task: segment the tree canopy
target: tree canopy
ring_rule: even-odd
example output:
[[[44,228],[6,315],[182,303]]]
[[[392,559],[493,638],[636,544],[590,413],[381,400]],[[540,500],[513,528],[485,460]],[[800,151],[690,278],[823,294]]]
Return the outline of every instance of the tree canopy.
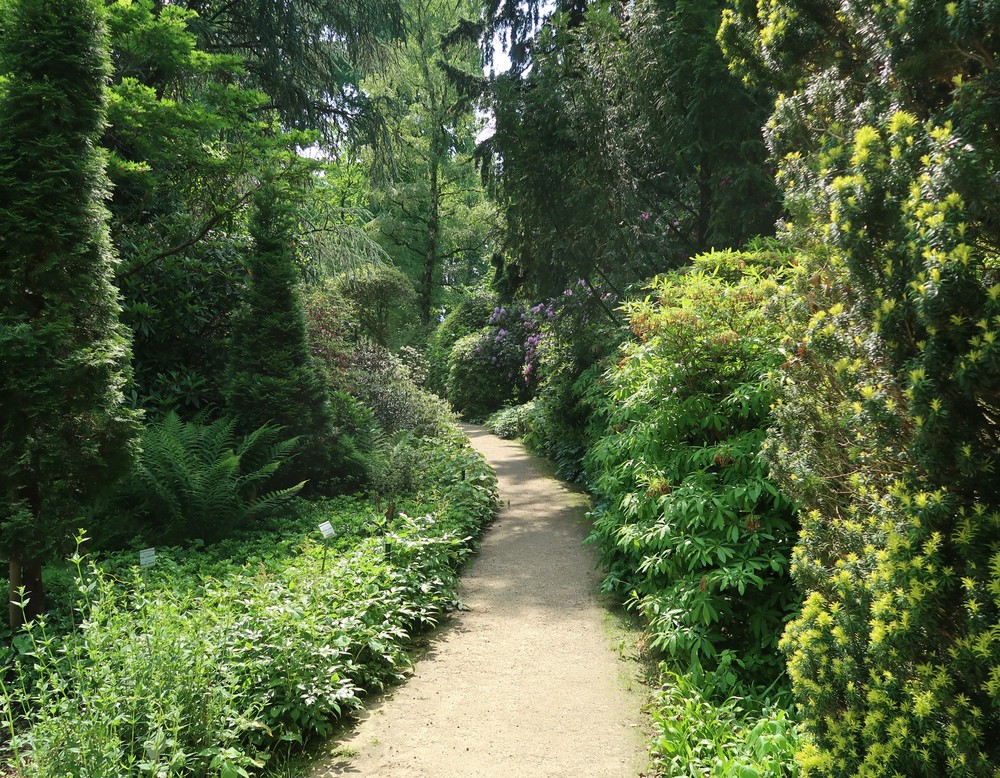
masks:
[[[532,45],[530,70],[513,70],[495,77],[488,93],[497,131],[480,149],[507,222],[506,238],[510,256],[503,271],[514,286],[526,280],[536,290],[550,294],[578,278],[612,278],[620,286],[677,265],[708,247],[734,247],[772,230],[779,205],[759,130],[767,114],[768,92],[747,87],[729,73],[715,38],[723,3],[639,2],[621,10],[615,2],[597,2],[555,13],[542,26]]]

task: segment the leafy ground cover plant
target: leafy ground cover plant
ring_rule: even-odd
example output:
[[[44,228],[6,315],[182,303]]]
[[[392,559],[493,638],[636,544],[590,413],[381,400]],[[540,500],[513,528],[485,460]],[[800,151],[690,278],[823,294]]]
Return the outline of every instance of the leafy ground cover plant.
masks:
[[[327,733],[336,719],[356,707],[366,691],[379,688],[398,677],[406,662],[405,648],[412,634],[435,623],[455,604],[456,572],[495,505],[495,479],[485,463],[454,434],[447,439],[418,441],[424,463],[412,494],[389,516],[356,498],[340,498],[315,505],[270,531],[242,541],[231,540],[205,551],[160,550],[156,566],[140,573],[122,556],[96,565],[75,556],[79,596],[74,629],[56,636],[40,621],[28,629],[2,691],[6,704],[4,757],[19,776],[200,775],[232,777],[256,774],[277,747]],[[325,550],[313,523],[328,519],[337,533]]]
[[[654,724],[653,759],[658,774],[666,778],[783,778],[794,774],[793,759],[798,740],[797,729],[790,711],[766,696],[748,698],[731,696],[719,701],[703,677],[668,672],[664,676],[650,709]]]

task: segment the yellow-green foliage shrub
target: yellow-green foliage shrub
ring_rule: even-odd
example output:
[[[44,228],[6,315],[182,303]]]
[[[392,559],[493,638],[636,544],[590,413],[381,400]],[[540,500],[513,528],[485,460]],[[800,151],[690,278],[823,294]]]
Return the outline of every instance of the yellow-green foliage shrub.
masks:
[[[1000,313],[997,255],[1000,244],[1000,140],[996,94],[997,8],[978,2],[839,3],[835,10],[777,0],[768,4],[737,3],[720,33],[732,60],[749,77],[770,77],[783,93],[767,130],[792,219],[792,237],[805,247],[798,290],[803,333],[790,347],[782,400],[768,451],[776,478],[806,506],[792,571],[808,594],[801,615],[790,624],[783,641],[807,737],[798,757],[804,776],[996,776],[1000,768],[1000,482],[995,471],[1000,445],[1000,356],[996,344]]]
[[[811,509],[803,517],[802,540],[795,553],[794,573],[808,594],[801,616],[790,625],[784,641],[796,693],[814,738],[799,755],[806,775],[993,775],[1000,764],[1000,750],[992,745],[1000,723],[994,702],[1000,689],[1000,516],[994,468],[997,428],[992,406],[999,363],[994,342],[999,313],[998,292],[985,254],[975,249],[967,205],[950,180],[961,168],[953,131],[898,112],[881,125],[861,127],[850,145],[828,151],[828,160],[840,175],[830,177],[828,212],[836,243],[829,267],[807,260],[817,271],[812,313],[788,371],[785,398],[771,449],[776,471],[789,479],[784,485]],[[809,427],[808,416],[819,419],[811,440],[794,431]],[[844,298],[834,303],[826,286],[841,285]]]

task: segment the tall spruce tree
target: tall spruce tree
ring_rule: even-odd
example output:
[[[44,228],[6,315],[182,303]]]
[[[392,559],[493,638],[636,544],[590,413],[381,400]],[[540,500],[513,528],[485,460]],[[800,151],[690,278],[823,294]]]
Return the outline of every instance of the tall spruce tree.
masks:
[[[287,436],[300,438],[295,458],[278,472],[277,485],[285,487],[306,479],[310,491],[327,492],[360,478],[363,467],[348,437],[337,432],[328,383],[322,369],[312,357],[307,342],[304,311],[298,290],[293,237],[295,214],[287,193],[279,183],[267,182],[254,196],[254,217],[249,228],[256,247],[248,266],[251,281],[245,304],[233,326],[226,403],[241,432],[248,433],[267,423],[281,426]]]
[[[766,89],[750,89],[729,73],[715,36],[722,14],[722,0],[634,0],[624,10],[616,0],[596,0],[586,5],[570,3],[545,21],[531,45],[531,70],[515,68],[492,79],[488,94],[497,130],[479,149],[507,224],[507,255],[502,273],[511,287],[521,283],[543,295],[556,294],[579,278],[629,283],[679,265],[710,248],[738,247],[756,235],[772,233],[779,206],[761,133],[771,102]]]
[[[238,55],[244,60],[248,85],[267,93],[285,125],[303,129],[320,129],[332,140],[344,130],[366,134],[378,133],[379,114],[356,85],[362,74],[381,67],[390,53],[390,44],[404,34],[404,17],[398,0],[285,0],[281,2],[262,2],[258,0],[182,0],[174,5],[183,5],[199,14],[192,24],[207,52]]]
[[[101,0],[15,0],[4,5],[0,71],[7,79],[0,83],[0,554],[10,561],[11,602],[19,602],[18,588],[24,586],[27,607],[10,606],[11,627],[45,610],[41,567],[79,518],[82,507],[126,467],[137,430],[137,416],[123,406],[123,386],[128,379],[129,342],[120,324],[105,206],[108,190],[103,154],[95,145],[104,125],[104,99],[109,63]]]

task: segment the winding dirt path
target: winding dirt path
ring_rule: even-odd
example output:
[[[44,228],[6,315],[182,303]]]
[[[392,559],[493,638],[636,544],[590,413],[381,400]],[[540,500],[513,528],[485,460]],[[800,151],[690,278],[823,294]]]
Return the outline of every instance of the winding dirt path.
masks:
[[[469,607],[433,637],[429,652],[418,662],[413,677],[384,700],[372,707],[351,733],[332,746],[331,756],[309,777],[360,776],[367,778],[637,778],[646,759],[639,714],[642,698],[627,689],[627,670],[610,645],[605,613],[595,594],[597,580],[593,553],[580,544],[586,535],[586,498],[544,474],[538,463],[520,445],[496,438],[477,426],[462,427],[497,472],[503,507],[463,579],[462,601]]]

